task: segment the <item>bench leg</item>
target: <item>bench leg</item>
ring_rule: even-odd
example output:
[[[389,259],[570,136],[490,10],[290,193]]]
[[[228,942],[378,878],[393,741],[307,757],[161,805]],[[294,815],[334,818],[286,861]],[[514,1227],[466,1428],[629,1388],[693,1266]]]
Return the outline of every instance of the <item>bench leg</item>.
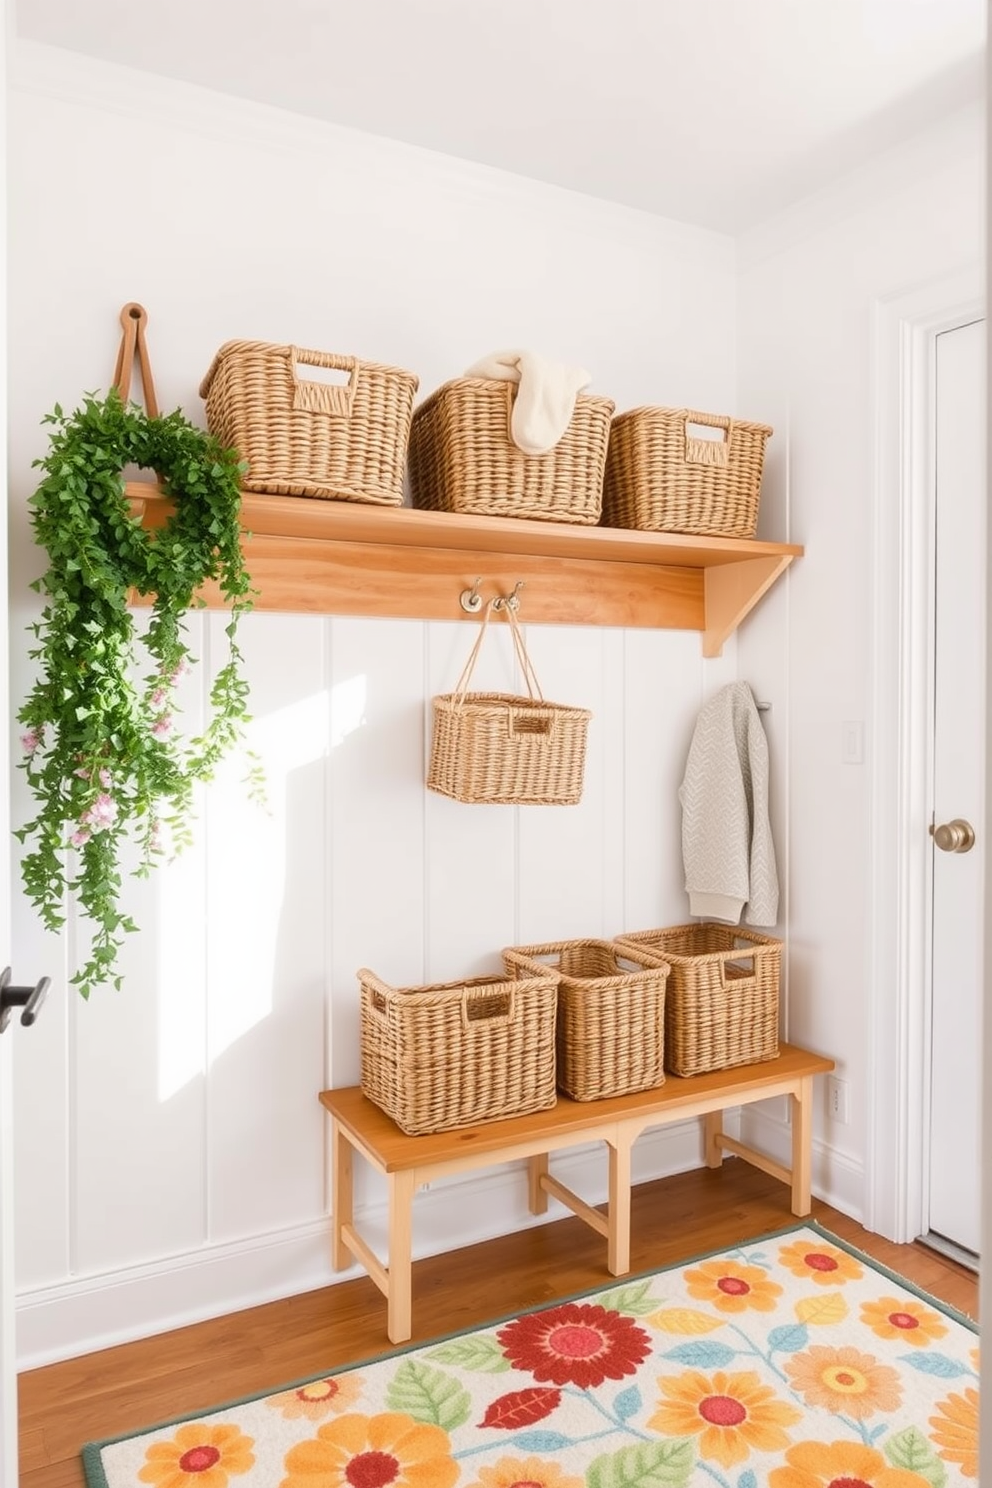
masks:
[[[608,1143],[609,1161],[608,1243],[608,1270],[613,1276],[624,1274],[630,1270],[631,1207],[631,1164],[632,1140],[621,1134],[616,1143]]]
[[[391,1343],[398,1344],[407,1341],[412,1334],[412,1208],[416,1185],[415,1173],[407,1171],[388,1175],[388,1205],[389,1217],[388,1252],[387,1333]]]
[[[719,1140],[723,1133],[723,1114],[722,1110],[704,1114],[704,1153],[706,1165],[711,1168],[717,1168],[722,1165],[723,1153]]]
[[[792,1212],[799,1217],[808,1216],[811,1210],[812,1113],[813,1087],[813,1076],[808,1076],[799,1081],[799,1091],[792,1096]]]
[[[351,1262],[351,1255],[344,1243],[342,1236],[344,1226],[353,1224],[353,1150],[338,1121],[332,1118],[331,1129],[332,1195],[332,1265],[335,1270],[345,1270]]]
[[[528,1158],[528,1195],[530,1212],[536,1215],[546,1213],[548,1209],[548,1195],[541,1182],[542,1178],[549,1174],[549,1155],[545,1153],[533,1155]]]

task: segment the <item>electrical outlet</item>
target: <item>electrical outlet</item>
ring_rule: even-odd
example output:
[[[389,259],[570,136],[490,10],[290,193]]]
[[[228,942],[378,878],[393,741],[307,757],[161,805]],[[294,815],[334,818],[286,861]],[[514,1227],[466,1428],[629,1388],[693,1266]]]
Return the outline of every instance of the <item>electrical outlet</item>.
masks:
[[[827,1113],[829,1118],[839,1124],[848,1124],[849,1119],[848,1100],[848,1085],[846,1081],[835,1076],[827,1076]]]

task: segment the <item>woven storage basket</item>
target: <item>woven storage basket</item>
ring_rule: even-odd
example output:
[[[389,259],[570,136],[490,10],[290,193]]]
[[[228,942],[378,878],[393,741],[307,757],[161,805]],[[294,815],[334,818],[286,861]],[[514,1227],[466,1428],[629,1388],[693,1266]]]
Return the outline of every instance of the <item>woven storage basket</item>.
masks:
[[[497,379],[466,378],[447,382],[423,402],[413,414],[409,460],[413,504],[417,507],[469,515],[500,516],[593,525],[600,521],[603,495],[603,476],[614,403],[606,398],[579,393],[568,429],[552,450],[540,455],[525,454],[510,439],[510,418],[517,384]]]
[[[467,691],[495,601],[489,601],[474,645],[454,692],[433,697],[431,749],[426,784],[432,790],[465,803],[569,805],[580,802],[583,787],[589,710],[544,700],[512,609],[504,603],[502,610],[510,624],[519,664],[529,696]]]
[[[621,414],[612,421],[604,479],[603,524],[611,527],[750,539],[756,532],[766,439],[774,432],[769,426],[683,409],[644,407]],[[694,437],[687,430],[690,423],[724,429],[723,440]]]
[[[407,371],[345,356],[253,341],[230,341],[221,346],[198,390],[206,402],[207,427],[226,445],[235,447],[249,466],[243,485],[244,490],[387,505],[402,505],[404,471],[417,377]],[[348,384],[330,385],[300,377],[297,367],[306,365],[349,372]]]
[[[669,928],[637,932],[617,937],[617,944],[627,951],[647,951],[664,958],[671,966],[667,997],[665,1068],[674,1075],[687,1076],[778,1058],[780,960],[782,942],[741,927],[707,923],[692,923]]]
[[[361,1083],[364,1094],[410,1135],[424,1134],[551,1108],[555,1103],[555,1032],[557,976],[546,967],[478,977],[461,982],[399,989],[387,985],[367,968],[357,972],[361,991]]]
[[[577,1101],[590,1101],[656,1087],[664,1083],[665,998],[669,967],[660,957],[643,948],[626,948],[606,940],[583,939],[507,949],[503,953],[505,967],[524,975],[550,965],[559,974],[557,1028],[557,1081],[559,1089]]]

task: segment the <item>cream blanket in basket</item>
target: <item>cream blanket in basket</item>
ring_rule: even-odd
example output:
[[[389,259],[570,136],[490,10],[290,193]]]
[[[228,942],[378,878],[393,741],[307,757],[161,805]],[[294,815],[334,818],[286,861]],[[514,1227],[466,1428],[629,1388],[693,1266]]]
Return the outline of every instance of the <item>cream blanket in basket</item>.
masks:
[[[682,838],[686,888],[693,916],[740,923],[742,909],[749,924],[773,927],[777,917],[779,890],[774,847],[769,818],[769,777],[767,740],[749,685],[739,682],[722,687],[699,712],[678,797],[682,805]]]
[[[523,452],[533,455],[543,454],[553,449],[566,431],[573,416],[576,396],[592,379],[585,369],[571,367],[551,361],[527,351],[511,350],[491,354],[468,369],[466,376],[516,381],[519,385],[512,409],[510,431],[513,442]]]

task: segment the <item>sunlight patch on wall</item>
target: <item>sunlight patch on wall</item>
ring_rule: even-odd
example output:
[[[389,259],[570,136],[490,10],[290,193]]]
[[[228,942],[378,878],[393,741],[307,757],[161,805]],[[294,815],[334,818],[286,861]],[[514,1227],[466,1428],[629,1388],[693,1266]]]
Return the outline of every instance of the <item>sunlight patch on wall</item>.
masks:
[[[223,761],[198,813],[197,843],[161,872],[159,893],[160,951],[159,1099],[167,1100],[271,1014],[280,960],[280,940],[294,812],[323,809],[322,780],[301,775],[364,724],[367,690],[366,676],[358,675],[250,721],[246,744],[259,760],[264,776],[265,804],[251,801],[246,788],[247,758],[242,750]]]
[[[230,760],[209,799],[208,964],[211,970],[208,997],[208,1061],[212,1062],[272,1012],[274,979],[278,977],[280,931],[286,890],[288,845],[292,835],[292,811],[301,809],[298,798],[292,806],[288,798],[294,774],[326,757],[330,744],[329,700],[326,692],[316,693],[253,720],[248,732],[248,745],[257,755],[264,771],[265,805],[246,799],[243,761]]]

